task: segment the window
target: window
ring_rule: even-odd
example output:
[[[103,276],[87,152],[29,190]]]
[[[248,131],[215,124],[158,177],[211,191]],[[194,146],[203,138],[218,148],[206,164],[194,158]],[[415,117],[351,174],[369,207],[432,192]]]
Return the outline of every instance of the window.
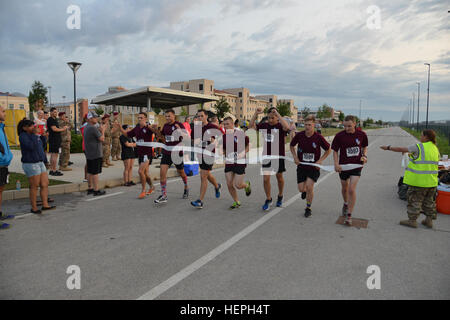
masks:
[[[271,99],[270,97],[269,102],[272,103],[273,101],[272,97]]]
[[[213,91],[213,86],[211,84],[211,91]]]
[[[203,91],[203,84],[199,84],[199,90],[202,91]]]
[[[240,109],[242,112],[243,109],[241,105]]]
[[[181,91],[183,91],[183,85],[181,85]]]
[[[21,104],[19,105],[20,109],[24,110],[24,104]]]
[[[242,99],[240,99],[240,103],[242,103]]]
[[[239,92],[239,96],[241,99],[242,96],[242,92]]]

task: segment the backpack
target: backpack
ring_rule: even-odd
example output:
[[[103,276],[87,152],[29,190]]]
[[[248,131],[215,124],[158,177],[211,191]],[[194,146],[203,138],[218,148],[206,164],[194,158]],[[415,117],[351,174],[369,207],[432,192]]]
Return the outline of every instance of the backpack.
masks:
[[[408,185],[404,184],[403,181],[403,177],[400,177],[399,181],[398,182],[398,195],[399,199],[403,200],[407,200],[407,195]]]

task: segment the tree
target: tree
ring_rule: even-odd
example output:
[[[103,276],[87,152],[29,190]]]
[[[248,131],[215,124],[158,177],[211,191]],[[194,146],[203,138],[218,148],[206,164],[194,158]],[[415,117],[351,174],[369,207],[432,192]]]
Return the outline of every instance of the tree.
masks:
[[[365,127],[369,125],[374,123],[374,120],[368,117],[364,122],[363,120],[363,127]]]
[[[310,108],[309,108],[305,106],[301,111],[301,114],[304,119],[309,115],[311,111]]]
[[[214,107],[215,110],[217,115],[218,119],[223,119],[225,116],[225,114],[230,112],[231,107],[225,99],[225,98],[222,97],[216,104]]]
[[[181,107],[181,109],[180,116],[185,117],[189,115],[186,107],[182,106],[184,107]]]
[[[278,102],[276,108],[279,114],[283,117],[288,116],[286,117],[290,117],[292,114],[291,110],[290,109],[290,104],[282,102]]]
[[[325,103],[320,107],[318,109],[317,113],[317,117],[318,119],[331,118],[332,112],[332,108]]]
[[[94,110],[96,114],[100,116],[104,113],[104,109],[100,107],[96,107]]]
[[[30,112],[32,115],[32,112],[41,109],[43,109],[46,104],[48,103],[47,92],[47,88],[39,81],[35,81],[32,85],[31,91],[29,91],[28,101],[29,101]]]
[[[159,115],[161,113],[162,109],[158,107],[152,107],[153,113],[154,111],[156,115]]]
[[[339,115],[339,120],[340,122],[344,121],[345,117],[345,114],[341,111]]]

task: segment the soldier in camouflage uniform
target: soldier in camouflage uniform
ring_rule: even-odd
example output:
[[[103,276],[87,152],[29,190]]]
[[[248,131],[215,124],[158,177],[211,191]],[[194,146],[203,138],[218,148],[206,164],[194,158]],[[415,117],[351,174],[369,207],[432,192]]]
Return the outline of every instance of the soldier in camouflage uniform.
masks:
[[[58,124],[60,128],[67,126],[68,130],[61,132],[61,153],[59,159],[59,171],[72,171],[72,169],[68,167],[70,156],[71,134],[72,125],[70,123],[65,113],[66,112],[59,112],[58,117]]]
[[[436,204],[436,193],[437,189],[436,187],[424,188],[420,187],[408,186],[407,195],[407,200],[408,202],[407,207],[407,211],[409,220],[416,221],[422,212],[426,217],[431,217],[434,221],[437,215]]]
[[[111,146],[112,139],[111,134],[111,128],[109,120],[110,116],[108,114],[104,114],[106,115],[102,117],[102,124],[106,125],[106,130],[105,128],[104,135],[105,139],[102,143],[103,147],[103,162],[102,166],[106,168],[107,168],[114,165],[110,162]]]
[[[114,112],[113,117],[111,120],[112,134],[112,148],[111,152],[112,160],[115,161],[120,160],[121,150],[120,138],[121,132],[113,125],[116,123],[120,124],[119,117],[118,118],[119,113],[118,112]]]

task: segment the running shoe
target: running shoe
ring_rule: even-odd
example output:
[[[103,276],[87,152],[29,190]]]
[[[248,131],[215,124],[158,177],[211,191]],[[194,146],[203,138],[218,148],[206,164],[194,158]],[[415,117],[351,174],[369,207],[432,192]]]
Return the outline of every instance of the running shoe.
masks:
[[[250,181],[248,181],[246,182],[247,186],[246,185],[245,190],[246,196],[250,196],[251,192],[251,186]]]
[[[302,192],[301,194],[301,198],[304,199],[306,199],[306,192]]]
[[[130,186],[133,186],[137,184],[132,181],[129,182]]]
[[[142,199],[146,197],[146,191],[145,190],[143,191],[139,194],[138,199]]]
[[[240,207],[241,205],[241,204],[238,200],[237,202],[235,201],[230,207],[230,209],[236,209]]]
[[[305,211],[304,216],[307,218],[311,216],[312,214],[312,213],[311,209],[307,207],[306,209],[305,207]]]
[[[155,187],[151,187],[146,193],[146,195],[149,195],[153,193],[155,189]]]
[[[87,191],[87,195],[92,194],[94,194],[95,190],[94,192],[94,189],[88,189]]]
[[[272,199],[268,200],[266,200],[262,208],[262,209],[266,211],[269,210],[270,207],[272,203]]]
[[[346,217],[348,213],[348,205],[346,205],[344,204],[342,208],[342,216]]]
[[[186,199],[187,199],[189,195],[189,189],[184,189],[183,197],[181,198]]]
[[[192,200],[191,205],[199,209],[202,209],[203,207],[203,202],[199,199],[195,201],[193,201]]]
[[[15,216],[13,215],[5,215],[2,213],[0,213],[0,220],[6,220],[15,218]]]
[[[154,203],[158,204],[161,203],[166,203],[168,201],[168,197],[163,195],[161,195],[156,199],[155,198]]]
[[[344,224],[348,226],[352,226],[352,221],[351,214],[348,214],[348,212],[344,221]]]
[[[215,189],[215,194],[216,198],[219,198],[220,196],[220,190],[222,186],[219,182],[218,186],[219,187]]]
[[[1,225],[0,223],[0,229],[7,229],[11,226],[10,225],[6,223],[2,223]]]
[[[94,191],[94,196],[101,196],[106,194],[106,191],[102,190],[97,190],[99,191]]]
[[[278,196],[276,204],[277,207],[281,207],[282,206],[282,202],[283,196]]]

